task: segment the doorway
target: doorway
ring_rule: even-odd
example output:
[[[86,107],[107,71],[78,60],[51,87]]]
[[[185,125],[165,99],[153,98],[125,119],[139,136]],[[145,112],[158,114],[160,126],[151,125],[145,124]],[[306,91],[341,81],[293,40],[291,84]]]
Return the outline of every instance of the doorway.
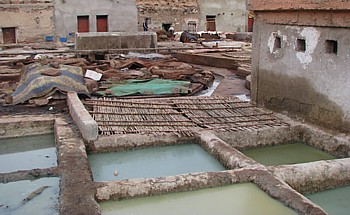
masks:
[[[78,32],[89,32],[89,16],[79,16],[77,17],[78,25]]]
[[[108,16],[106,15],[97,15],[96,18],[97,28],[97,32],[108,32]]]
[[[16,29],[15,27],[11,27],[9,28],[2,28],[3,36],[4,45],[5,44],[12,44],[16,43]]]
[[[207,27],[207,31],[216,31],[216,16],[211,16],[207,15],[206,18]]]

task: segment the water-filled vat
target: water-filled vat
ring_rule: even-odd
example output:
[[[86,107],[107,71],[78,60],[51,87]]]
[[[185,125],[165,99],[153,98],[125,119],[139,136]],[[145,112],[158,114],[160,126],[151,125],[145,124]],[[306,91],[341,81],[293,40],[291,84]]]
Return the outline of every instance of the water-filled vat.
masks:
[[[57,166],[57,158],[54,135],[52,133],[50,134],[40,135],[20,137],[0,139],[0,163],[3,165],[0,165],[0,173],[7,173],[16,171],[21,170],[26,170],[38,168],[47,168]]]
[[[89,156],[89,161],[95,181],[103,181],[120,180],[134,178],[145,178],[167,176],[189,173],[196,172],[221,171],[225,169],[217,160],[210,155],[197,144],[183,144],[177,145],[142,149],[130,151],[95,154]]]
[[[269,196],[260,189],[255,184],[249,183],[238,184],[216,188],[205,189],[201,190],[177,193],[165,194],[165,195],[141,198],[118,201],[112,201],[100,203],[103,215],[116,214],[122,215],[126,214],[143,215],[150,214],[155,215],[159,214],[190,215],[194,214],[209,215],[217,214],[224,215],[240,214],[241,215],[293,215],[297,214],[296,212]]]
[[[7,183],[6,184],[0,183],[0,214],[7,215],[5,214],[12,215],[35,214],[36,215],[58,214],[59,182],[59,178],[54,177],[52,178],[42,178],[37,180],[31,181],[27,180]]]
[[[336,159],[336,157],[332,155],[325,152],[302,143],[296,143],[294,144],[289,144],[274,146],[255,149],[243,150],[242,153],[251,158],[262,164],[267,165],[280,165],[301,163],[305,163],[315,161],[323,160]]]
[[[350,186],[344,186],[346,187],[335,188],[337,189],[328,190],[308,195],[306,195],[306,197],[323,208],[324,210],[330,214],[335,215],[348,215],[350,210]]]

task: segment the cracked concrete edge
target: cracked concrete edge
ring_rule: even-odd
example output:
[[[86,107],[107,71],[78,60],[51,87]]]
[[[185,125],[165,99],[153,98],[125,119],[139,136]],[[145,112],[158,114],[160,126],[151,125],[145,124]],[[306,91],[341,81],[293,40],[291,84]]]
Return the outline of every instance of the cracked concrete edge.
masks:
[[[97,192],[95,197],[99,201],[119,200],[126,199],[160,195],[169,193],[190,191],[232,185],[242,183],[253,183],[272,197],[282,202],[300,214],[310,214],[307,212],[312,212],[311,214],[327,214],[324,210],[293,189],[286,183],[269,172],[258,168],[244,168],[217,172],[210,172],[183,174],[182,175],[143,179],[132,179],[119,181],[103,182],[97,183]],[[268,180],[264,179],[268,176]]]
[[[68,92],[67,97],[67,104],[69,108],[69,112],[75,123],[78,127],[82,135],[83,139],[87,141],[87,142],[91,142],[97,139],[98,137],[98,126],[97,122],[93,119],[85,108],[78,96],[76,92]]]

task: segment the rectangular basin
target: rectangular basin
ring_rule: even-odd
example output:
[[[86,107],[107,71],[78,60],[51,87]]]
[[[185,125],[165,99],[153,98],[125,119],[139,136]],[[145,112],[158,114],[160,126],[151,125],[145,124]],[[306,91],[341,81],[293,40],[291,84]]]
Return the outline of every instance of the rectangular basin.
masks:
[[[149,214],[155,215],[159,214],[176,215],[180,214],[185,215],[191,215],[195,214],[208,215],[218,214],[223,215],[241,214],[248,215],[296,215],[297,213],[271,197],[260,189],[254,184],[248,183],[220,187],[186,192],[173,193],[159,196],[140,198],[118,201],[112,201],[100,203],[103,215],[117,214],[121,215],[128,214],[140,215]]]
[[[337,215],[348,215],[350,210],[350,186],[344,186],[346,187],[342,187],[334,189],[324,191],[312,194],[306,195],[306,197],[323,208],[328,214]]]
[[[325,160],[336,159],[336,157],[330,154],[302,143],[295,143],[293,144],[287,144],[261,148],[244,150],[243,149],[242,153],[260,163],[264,165],[272,166],[275,165],[285,165],[290,164],[305,163],[314,161]]]
[[[57,166],[57,157],[55,143],[55,139],[53,133],[49,134],[37,135],[32,136],[16,137],[12,138],[0,139],[0,163],[3,165],[0,165],[0,173],[5,173],[14,172],[20,170],[28,170],[38,168],[48,168],[52,167]]]
[[[27,180],[7,183],[7,184],[0,183],[0,214],[19,215],[25,214],[46,215],[48,214],[52,215],[59,214],[58,210],[59,198],[59,178],[55,177],[50,178],[42,178],[37,180],[31,181]]]
[[[177,145],[142,149],[130,151],[95,154],[89,155],[89,161],[95,181],[106,181],[121,180],[135,178],[149,178],[167,176],[197,172],[206,172],[221,171],[226,169],[220,163],[197,144],[180,144],[182,145]]]

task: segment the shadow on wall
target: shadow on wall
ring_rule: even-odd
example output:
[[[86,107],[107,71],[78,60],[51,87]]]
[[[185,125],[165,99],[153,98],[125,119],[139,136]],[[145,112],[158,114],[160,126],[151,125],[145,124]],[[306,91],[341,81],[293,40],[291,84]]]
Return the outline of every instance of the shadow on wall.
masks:
[[[329,128],[338,130],[347,133],[350,131],[350,121],[344,121],[345,116],[341,107],[337,104],[333,102],[326,96],[316,91],[311,85],[307,79],[300,77],[292,77],[285,75],[275,74],[272,72],[259,70],[259,76],[257,98],[258,106],[262,106],[275,111],[286,111],[292,115],[302,117],[307,121]]]

